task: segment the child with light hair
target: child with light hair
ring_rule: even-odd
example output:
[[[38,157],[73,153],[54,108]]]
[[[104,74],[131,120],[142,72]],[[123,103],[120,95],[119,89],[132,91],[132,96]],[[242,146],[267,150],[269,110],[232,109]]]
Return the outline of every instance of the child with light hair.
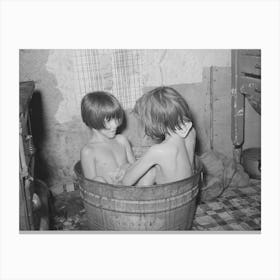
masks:
[[[150,147],[148,151],[138,160],[131,165],[126,171],[122,180],[124,185],[130,185],[139,184],[139,178],[143,185],[161,184],[168,183],[185,179],[189,177],[193,174],[194,156],[196,133],[192,123],[189,107],[186,101],[175,89],[168,87],[159,87],[145,94],[139,99],[138,99],[134,108],[135,113],[144,127],[145,133],[153,139],[161,142]]]

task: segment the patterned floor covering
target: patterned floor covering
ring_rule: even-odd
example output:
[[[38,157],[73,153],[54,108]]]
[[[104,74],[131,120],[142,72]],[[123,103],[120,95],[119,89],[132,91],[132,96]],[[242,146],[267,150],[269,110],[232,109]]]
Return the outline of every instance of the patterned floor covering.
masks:
[[[199,230],[206,231],[204,230],[219,231],[244,231],[261,230],[261,185],[259,180],[250,180],[249,186],[242,188],[229,188],[218,198],[211,202],[203,203],[198,205],[193,225],[192,230]]]
[[[258,180],[251,180],[248,186],[244,188],[228,188],[220,197],[206,203],[201,203],[198,205],[193,224],[192,230],[197,231],[261,231],[261,182]],[[84,207],[78,191],[69,192],[61,194],[55,198],[54,205],[51,229],[55,230],[72,231],[88,230],[87,219]]]

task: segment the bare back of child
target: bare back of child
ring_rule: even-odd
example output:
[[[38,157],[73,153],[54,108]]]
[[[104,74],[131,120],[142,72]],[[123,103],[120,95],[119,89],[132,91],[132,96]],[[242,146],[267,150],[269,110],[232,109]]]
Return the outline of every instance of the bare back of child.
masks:
[[[172,88],[162,87],[145,94],[138,100],[134,109],[140,120],[143,123],[146,134],[156,140],[162,140],[162,142],[154,145],[138,160],[128,169],[123,179],[123,183],[126,185],[138,184],[139,185],[163,184],[180,180],[187,178],[193,174],[193,163],[196,133],[192,125],[189,109],[187,103],[179,93]]]
[[[192,169],[188,155],[184,140],[179,136],[174,135],[159,144],[152,146],[142,158],[141,158],[133,165],[128,170],[123,180],[124,184],[131,184],[129,176],[140,177],[147,173],[147,168],[151,168],[149,172],[153,173],[154,179],[147,183],[147,185],[151,185],[154,183],[158,184],[162,184],[176,181],[181,180],[188,177],[192,174]],[[129,174],[133,169],[133,173]]]

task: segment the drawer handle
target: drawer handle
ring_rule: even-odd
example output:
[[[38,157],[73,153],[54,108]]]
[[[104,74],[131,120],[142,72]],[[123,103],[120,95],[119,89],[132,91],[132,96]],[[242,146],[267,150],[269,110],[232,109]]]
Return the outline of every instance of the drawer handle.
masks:
[[[260,64],[256,64],[255,67],[255,69],[261,69],[261,65]]]
[[[249,94],[248,91],[247,87],[245,85],[241,85],[240,89],[240,93],[244,95],[248,95]],[[256,93],[261,93],[260,89],[258,89],[257,85],[253,83],[249,83],[248,88],[253,88]]]

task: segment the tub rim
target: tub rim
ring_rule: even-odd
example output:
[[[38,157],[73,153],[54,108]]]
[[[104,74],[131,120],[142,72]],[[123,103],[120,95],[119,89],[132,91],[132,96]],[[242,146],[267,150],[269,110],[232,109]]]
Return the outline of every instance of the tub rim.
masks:
[[[107,183],[102,182],[86,178],[84,175],[77,171],[77,169],[79,165],[81,166],[80,160],[75,163],[74,168],[74,172],[76,176],[80,179],[93,183],[105,186],[107,186],[119,189],[139,189],[141,188],[146,189],[150,189],[164,187],[168,186],[172,184],[176,184],[181,183],[185,181],[187,182],[190,181],[190,182],[194,180],[197,176],[201,176],[202,170],[203,172],[203,167],[202,163],[198,157],[196,156],[195,160],[195,164],[196,168],[195,167],[196,172],[191,176],[187,178],[167,183],[161,184],[157,184],[149,186],[130,186],[122,185],[118,184],[118,185]]]

